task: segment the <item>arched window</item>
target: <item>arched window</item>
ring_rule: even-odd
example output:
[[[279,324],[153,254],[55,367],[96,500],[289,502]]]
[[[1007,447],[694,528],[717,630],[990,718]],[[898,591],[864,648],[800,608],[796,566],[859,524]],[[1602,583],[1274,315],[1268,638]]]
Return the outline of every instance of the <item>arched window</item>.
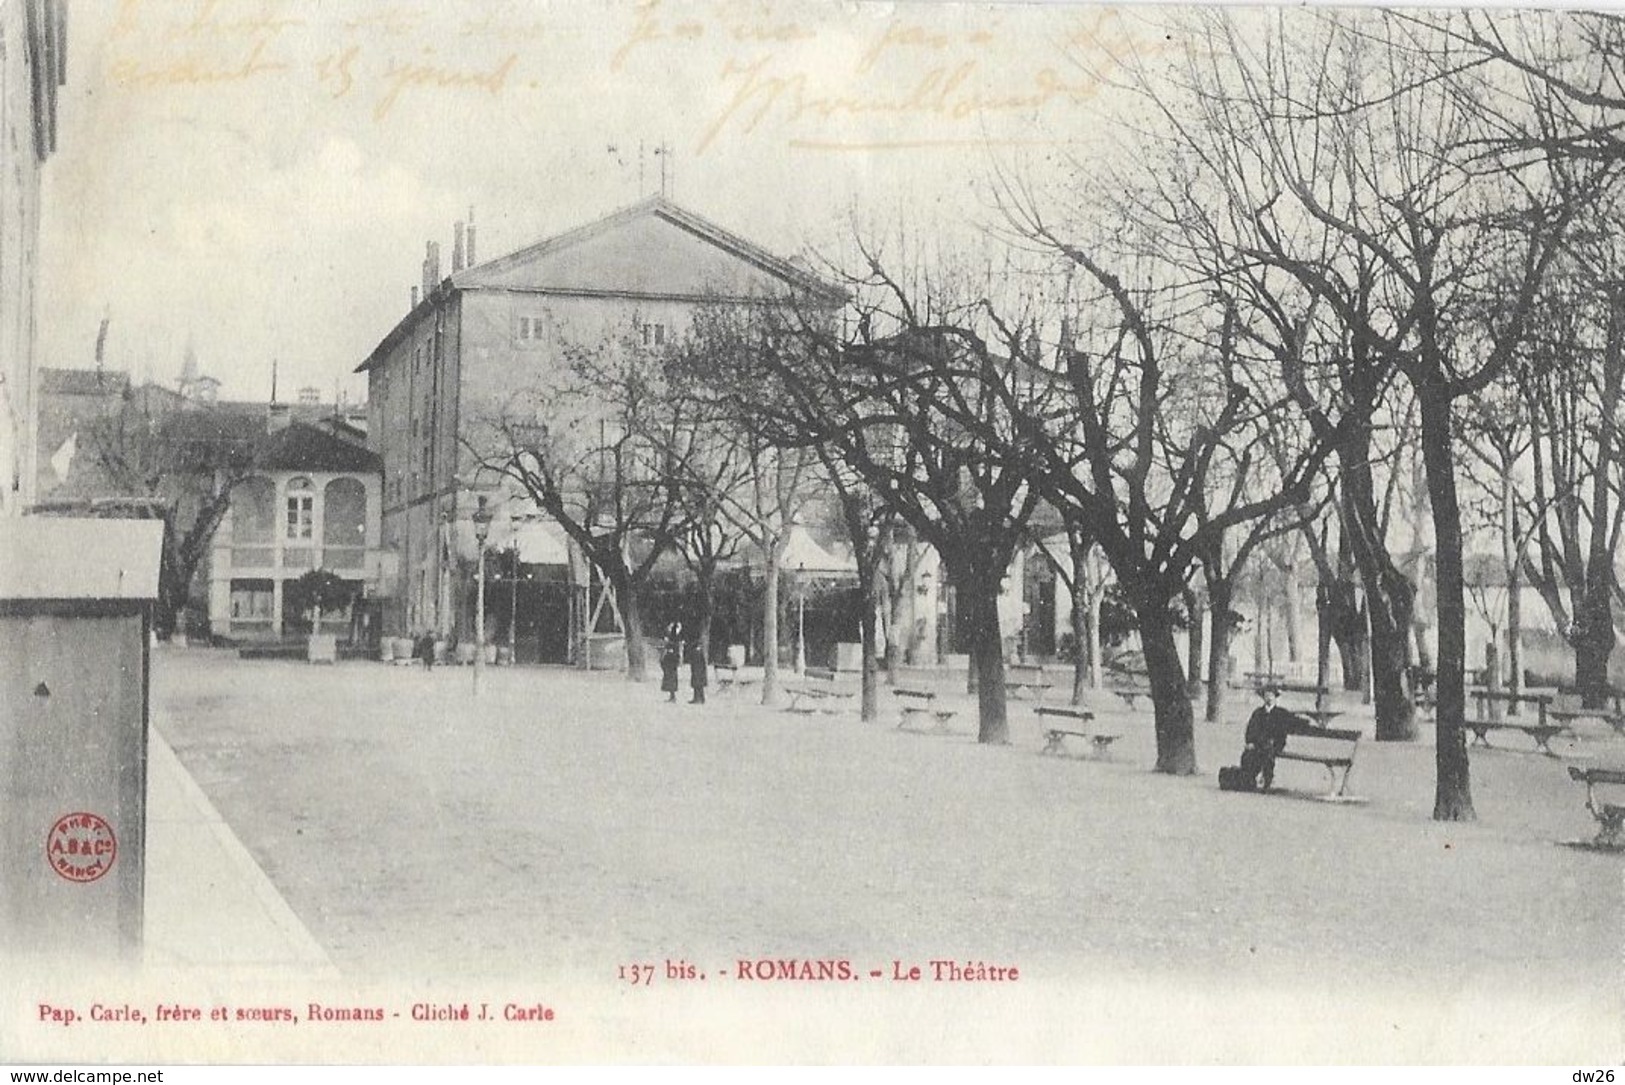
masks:
[[[359,479],[341,478],[327,483],[324,492],[323,564],[328,568],[339,569],[361,568],[364,564],[366,540],[366,518],[367,502],[365,486]]]
[[[234,568],[269,568],[275,563],[273,546],[276,528],[275,487],[270,478],[255,476],[242,481],[233,489],[231,497],[232,532],[232,564]]]
[[[271,543],[275,528],[274,506],[275,488],[271,480],[262,476],[255,476],[242,481],[233,491],[231,500],[234,540],[239,543]]]

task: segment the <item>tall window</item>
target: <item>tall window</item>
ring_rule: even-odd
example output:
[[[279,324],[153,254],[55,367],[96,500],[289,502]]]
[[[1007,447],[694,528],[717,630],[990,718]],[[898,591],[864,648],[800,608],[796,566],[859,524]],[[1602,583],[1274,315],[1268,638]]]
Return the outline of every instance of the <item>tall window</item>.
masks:
[[[324,563],[328,568],[352,569],[364,566],[366,538],[366,491],[362,482],[352,477],[330,481],[324,491],[324,512],[323,551]]]
[[[286,500],[285,539],[291,542],[311,542],[313,535],[314,487],[309,479],[301,477],[289,481]]]
[[[515,331],[515,343],[521,347],[539,347],[544,343],[547,335],[547,321],[545,316],[538,314],[528,314],[516,316]]]
[[[666,343],[667,330],[666,325],[659,323],[644,323],[641,328],[642,336],[642,345],[647,346],[660,346]]]

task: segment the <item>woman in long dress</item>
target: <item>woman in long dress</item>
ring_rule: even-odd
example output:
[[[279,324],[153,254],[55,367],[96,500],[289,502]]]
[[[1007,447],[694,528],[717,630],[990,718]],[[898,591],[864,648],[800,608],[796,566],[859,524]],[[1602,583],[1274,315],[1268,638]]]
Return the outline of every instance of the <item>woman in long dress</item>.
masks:
[[[668,702],[675,702],[679,684],[679,671],[682,660],[683,643],[681,625],[673,622],[667,630],[660,657],[660,663],[662,675],[661,690],[668,694]]]

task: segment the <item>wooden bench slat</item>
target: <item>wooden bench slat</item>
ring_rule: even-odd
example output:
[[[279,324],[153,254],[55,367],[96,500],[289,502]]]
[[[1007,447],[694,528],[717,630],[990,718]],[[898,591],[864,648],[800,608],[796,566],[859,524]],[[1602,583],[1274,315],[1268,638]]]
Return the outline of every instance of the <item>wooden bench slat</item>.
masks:
[[[1358,730],[1321,727],[1310,723],[1287,728],[1285,732],[1287,743],[1276,755],[1276,759],[1319,764],[1329,773],[1327,799],[1344,798],[1362,733]],[[1295,740],[1299,743],[1298,748],[1292,746]],[[1335,747],[1334,753],[1325,747]]]

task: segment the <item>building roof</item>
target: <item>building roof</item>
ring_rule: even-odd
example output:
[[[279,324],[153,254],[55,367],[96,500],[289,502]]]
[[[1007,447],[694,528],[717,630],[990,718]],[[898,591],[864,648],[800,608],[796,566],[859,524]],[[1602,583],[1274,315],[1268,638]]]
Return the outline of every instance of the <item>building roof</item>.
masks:
[[[382,474],[382,460],[377,454],[339,437],[325,429],[299,421],[292,421],[284,428],[265,436],[256,450],[255,464],[260,470],[359,473]]]
[[[164,525],[161,520],[70,518],[29,516],[0,520],[0,600],[70,600],[117,599],[150,600],[157,597]]]
[[[470,290],[495,290],[519,293],[699,302],[711,299],[747,301],[769,297],[790,290],[833,306],[845,301],[845,292],[813,274],[661,196],[653,196],[600,219],[449,276],[396,325],[355,370],[362,373],[376,366],[423,316],[453,293]]]
[[[735,269],[720,270],[709,283],[690,262],[680,268],[662,267],[647,244],[655,235],[645,227],[657,223],[697,240],[777,282],[799,290],[829,295],[833,303],[843,299],[839,290],[801,268],[657,194],[593,222],[452,275],[451,284],[460,290],[483,287],[662,296],[674,293],[750,297],[760,292],[744,288]],[[615,234],[623,235],[632,252],[621,251],[605,241]]]
[[[129,376],[125,371],[49,368],[40,368],[38,372],[41,394],[82,395],[122,395],[130,386]]]

